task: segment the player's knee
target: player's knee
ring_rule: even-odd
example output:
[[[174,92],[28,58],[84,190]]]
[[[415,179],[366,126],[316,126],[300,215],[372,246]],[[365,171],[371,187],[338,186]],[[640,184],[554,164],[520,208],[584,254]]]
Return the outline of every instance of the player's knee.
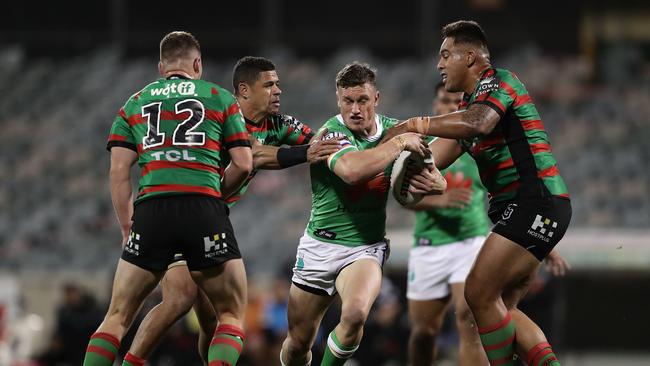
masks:
[[[440,330],[435,327],[430,325],[421,324],[417,325],[413,324],[411,334],[412,341],[419,345],[430,347],[439,333]]]
[[[188,312],[190,310],[196,299],[196,291],[183,290],[181,291],[176,291],[173,295],[163,299],[163,303],[166,308],[175,313],[179,313],[183,314]]]
[[[498,294],[491,294],[485,287],[481,285],[480,281],[471,281],[469,276],[465,286],[464,295],[465,299],[469,308],[472,312],[476,312],[487,307],[491,306],[494,301],[498,298]]]
[[[311,349],[311,345],[310,338],[306,334],[302,334],[294,330],[289,332],[287,338],[287,351],[292,357],[306,354]]]
[[[456,322],[459,327],[464,326],[462,327],[473,326],[475,322],[473,315],[469,307],[466,305],[464,306],[457,306],[455,312]]]
[[[362,328],[366,321],[368,316],[368,312],[360,306],[356,306],[354,303],[349,306],[345,306],[342,308],[341,319],[341,324],[346,328],[355,331]]]
[[[118,304],[111,304],[105,317],[105,321],[114,324],[118,324],[125,327],[129,327],[133,320],[135,313],[134,309],[129,304],[125,303],[120,303]]]

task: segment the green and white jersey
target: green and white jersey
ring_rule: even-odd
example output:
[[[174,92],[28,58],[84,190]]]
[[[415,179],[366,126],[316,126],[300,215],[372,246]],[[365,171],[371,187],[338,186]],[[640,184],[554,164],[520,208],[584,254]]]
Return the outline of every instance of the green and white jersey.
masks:
[[[447,188],[468,188],[472,190],[472,198],[469,204],[463,208],[437,208],[432,210],[416,212],[416,221],[414,227],[414,246],[436,246],[454,243],[473,237],[486,235],[489,230],[489,221],[485,208],[486,191],[480,180],[478,169],[472,157],[465,153],[449,167],[441,172],[447,182]]]
[[[349,246],[365,245],[375,243],[383,239],[385,235],[386,205],[390,184],[390,177],[392,169],[392,164],[388,165],[384,171],[368,181],[353,186],[347,184],[333,172],[338,159],[348,153],[376,148],[388,129],[396,124],[399,120],[376,114],[375,120],[377,131],[372,137],[358,137],[347,128],[341,114],[329,119],[320,129],[328,128],[328,132],[322,139],[342,137],[341,150],[331,156],[326,164],[315,164],[310,166],[312,197],[312,206],[310,219],[307,228],[307,234],[316,239],[321,241]]]

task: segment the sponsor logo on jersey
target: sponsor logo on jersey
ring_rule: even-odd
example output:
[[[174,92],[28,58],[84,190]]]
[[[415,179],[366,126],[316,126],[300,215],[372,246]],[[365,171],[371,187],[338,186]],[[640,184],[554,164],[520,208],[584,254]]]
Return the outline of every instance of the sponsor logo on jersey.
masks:
[[[480,81],[476,93],[476,97],[499,89],[499,80],[498,80],[494,77],[490,77]]]
[[[139,248],[140,234],[131,231],[127,239],[126,246],[125,244],[124,251],[125,251],[133,255],[137,256],[141,253],[139,253]]]
[[[168,97],[173,94],[178,94],[184,96],[196,96],[195,91],[195,83],[188,81],[177,83],[171,83],[167,84],[163,87],[159,88],[151,88],[151,96],[163,96]]]
[[[550,230],[557,228],[558,223],[548,218],[544,218],[538,214],[535,219],[530,229],[526,233],[532,236],[545,242],[549,242],[553,236],[554,232]]]
[[[304,126],[304,124],[294,117],[285,115],[283,117],[283,121],[295,130],[302,130]]]
[[[173,162],[182,160],[185,161],[192,161],[196,160],[196,157],[190,155],[188,150],[177,151],[179,150],[168,150],[166,151],[161,151],[151,152],[151,156],[157,161],[163,160],[171,161]]]
[[[329,240],[333,240],[336,239],[337,235],[336,233],[325,229],[317,229],[314,231],[314,235],[321,238]]]
[[[219,234],[215,234],[211,237],[204,237],[204,253],[206,258],[213,258],[219,256],[225,255],[228,251],[228,246],[225,241],[226,237],[226,233]]]
[[[343,133],[339,132],[329,132],[320,139],[324,141],[337,138],[341,138],[343,139],[339,141],[339,145],[342,147],[349,145],[352,145],[348,138],[348,136]]]

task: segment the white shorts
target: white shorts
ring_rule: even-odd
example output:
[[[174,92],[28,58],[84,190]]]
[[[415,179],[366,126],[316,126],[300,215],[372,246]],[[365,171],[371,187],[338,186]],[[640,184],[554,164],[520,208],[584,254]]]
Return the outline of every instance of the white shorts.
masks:
[[[297,284],[313,289],[325,292],[332,296],[336,293],[335,280],[342,269],[356,261],[367,258],[375,260],[382,268],[389,254],[389,245],[387,239],[373,244],[350,247],[343,245],[323,242],[313,238],[305,233],[301,238],[298,246],[292,281]]]
[[[485,239],[485,236],[477,236],[453,243],[437,246],[420,246],[411,249],[409,254],[408,273],[407,298],[413,300],[430,300],[443,298],[450,294],[450,283],[464,283],[476,257]]]

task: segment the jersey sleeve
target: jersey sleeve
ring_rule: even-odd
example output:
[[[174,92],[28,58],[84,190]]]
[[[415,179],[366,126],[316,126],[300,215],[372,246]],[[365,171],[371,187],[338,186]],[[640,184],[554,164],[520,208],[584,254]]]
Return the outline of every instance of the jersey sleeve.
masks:
[[[251,147],[250,136],[246,128],[244,119],[239,108],[239,106],[234,97],[230,96],[227,101],[227,107],[224,113],[223,124],[223,141],[226,149],[230,149],[236,147]]]
[[[314,134],[310,127],[300,121],[294,117],[285,115],[281,117],[282,125],[282,135],[280,140],[282,144],[293,145],[300,145],[308,143],[313,138]]]
[[[327,140],[337,138],[342,138],[339,142],[340,150],[330,155],[327,160],[328,168],[333,172],[336,163],[342,156],[346,154],[354,151],[358,151],[357,147],[352,144],[353,138],[351,135],[351,132],[339,131],[330,131],[320,139],[322,140]]]
[[[127,121],[126,115],[123,108],[120,108],[118,114],[115,118],[111,127],[106,149],[110,151],[113,147],[117,146],[127,148],[137,152],[137,145],[130,126]]]
[[[473,104],[482,104],[491,108],[497,112],[502,118],[509,107],[512,105],[516,97],[514,90],[513,82],[518,80],[514,78],[505,78],[499,73],[494,73],[494,75],[485,77],[480,81],[476,93],[477,95],[475,99],[468,107],[468,108]]]

